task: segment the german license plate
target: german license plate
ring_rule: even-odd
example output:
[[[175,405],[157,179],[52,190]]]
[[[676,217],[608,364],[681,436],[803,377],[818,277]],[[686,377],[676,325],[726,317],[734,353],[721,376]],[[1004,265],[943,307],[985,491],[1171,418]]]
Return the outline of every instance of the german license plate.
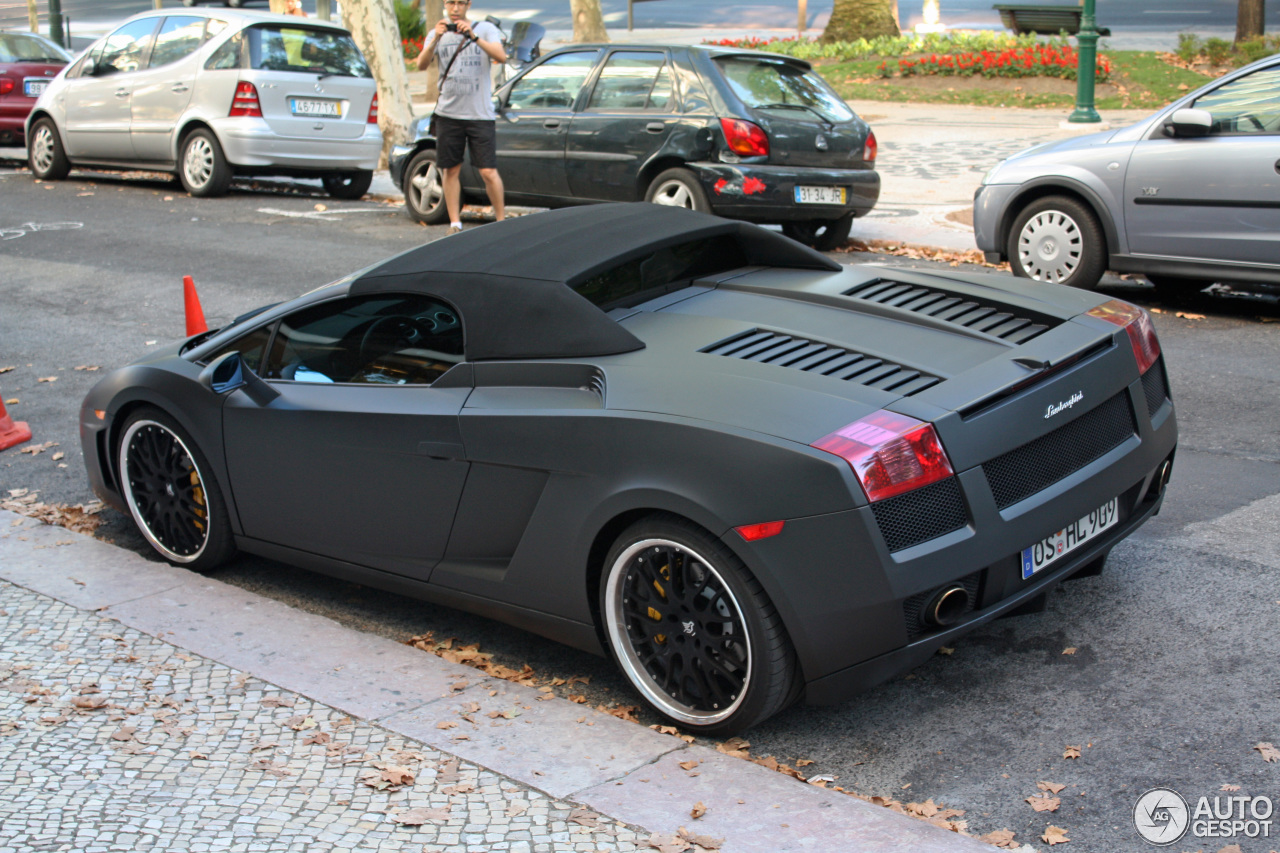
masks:
[[[330,100],[323,100],[291,98],[290,105],[292,114],[297,116],[341,118],[341,108],[339,102]]]
[[[795,202],[799,204],[834,204],[843,205],[846,201],[846,187],[830,187],[796,186],[794,190]]]
[[[37,80],[28,80],[24,81],[24,93],[27,97],[36,98],[43,94],[48,87],[49,81],[36,79]]]
[[[1117,498],[1113,499],[1067,527],[1052,534],[1022,551],[1022,576],[1024,580],[1047,567],[1086,542],[1094,538],[1117,522]]]

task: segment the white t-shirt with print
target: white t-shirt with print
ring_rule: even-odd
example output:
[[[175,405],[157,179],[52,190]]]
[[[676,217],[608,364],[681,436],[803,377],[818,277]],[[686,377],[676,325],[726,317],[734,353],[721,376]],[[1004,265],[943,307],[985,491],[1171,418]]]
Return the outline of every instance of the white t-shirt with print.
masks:
[[[437,44],[436,53],[440,75],[448,66],[449,70],[439,93],[435,113],[453,119],[495,120],[492,102],[491,59],[478,45],[459,33],[446,32]],[[472,32],[479,39],[488,42],[501,42],[502,36],[500,29],[485,21],[472,24]],[[462,53],[449,65],[455,54],[460,48]]]

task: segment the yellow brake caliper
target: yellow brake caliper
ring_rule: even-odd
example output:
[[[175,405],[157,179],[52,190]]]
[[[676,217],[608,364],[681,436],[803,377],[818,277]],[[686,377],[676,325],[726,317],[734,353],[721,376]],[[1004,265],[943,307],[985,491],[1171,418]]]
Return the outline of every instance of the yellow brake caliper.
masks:
[[[648,609],[648,616],[656,622],[662,622],[662,614],[651,606]],[[663,600],[668,599],[665,590],[661,584],[656,579],[652,582],[654,587]],[[670,581],[670,575],[669,565],[660,568],[660,573],[665,580]],[[656,643],[663,644],[667,641],[665,634],[657,634],[654,638]]]
[[[194,487],[193,494],[193,498],[196,504],[200,507],[205,507],[205,499],[200,481],[196,470],[193,467],[190,472],[190,482]],[[206,517],[206,510],[197,508],[194,513],[202,519]],[[193,521],[194,525],[203,532],[205,528],[203,524],[199,521]]]

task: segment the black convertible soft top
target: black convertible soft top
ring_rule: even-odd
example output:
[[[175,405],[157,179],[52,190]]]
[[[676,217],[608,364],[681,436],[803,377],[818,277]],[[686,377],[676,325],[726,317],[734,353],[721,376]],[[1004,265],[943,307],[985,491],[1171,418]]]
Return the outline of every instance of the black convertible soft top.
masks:
[[[758,226],[676,208],[646,203],[587,205],[525,216],[465,232],[412,249],[364,271],[349,287],[352,295],[394,291],[424,291],[452,303],[463,316],[467,360],[519,358],[570,358],[617,354],[642,348],[645,344],[573,289],[612,269],[665,248],[723,236],[735,241],[747,265],[839,271],[841,266],[820,253]]]

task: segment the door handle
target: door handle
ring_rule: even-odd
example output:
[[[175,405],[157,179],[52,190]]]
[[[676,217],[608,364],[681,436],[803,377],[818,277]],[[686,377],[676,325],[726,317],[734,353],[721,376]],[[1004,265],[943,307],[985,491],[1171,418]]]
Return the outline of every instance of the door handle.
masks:
[[[180,93],[188,91],[188,86],[184,83],[176,83],[171,87],[171,91],[176,93]]]
[[[129,93],[129,89],[121,88],[115,91],[114,96],[117,98],[123,98],[128,97]]]
[[[561,123],[559,119],[546,119],[543,126],[548,129],[554,129],[559,128]]]
[[[654,133],[660,133],[666,130],[665,122],[649,122],[645,128],[647,132]]]

